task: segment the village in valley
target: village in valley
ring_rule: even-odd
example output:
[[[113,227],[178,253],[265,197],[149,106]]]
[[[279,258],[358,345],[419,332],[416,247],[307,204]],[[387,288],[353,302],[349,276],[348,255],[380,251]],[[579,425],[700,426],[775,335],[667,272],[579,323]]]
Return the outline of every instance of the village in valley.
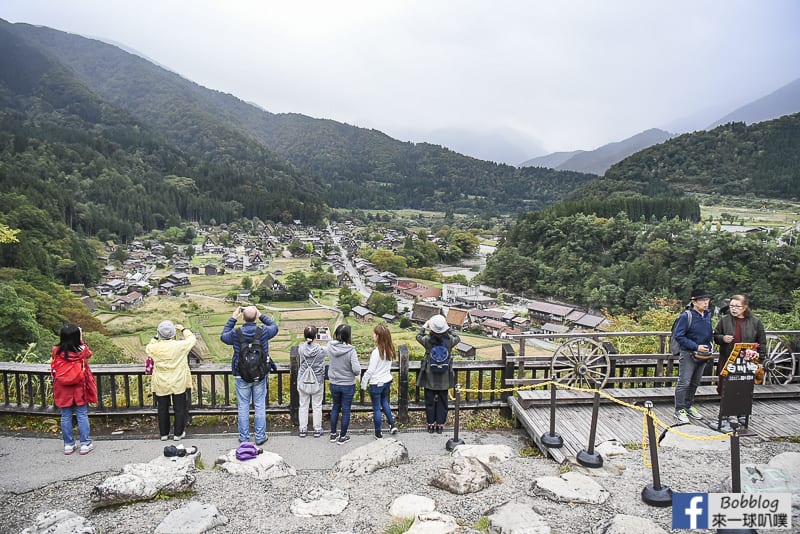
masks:
[[[150,306],[154,323],[159,309],[170,310],[163,303],[188,300],[204,304],[185,314],[190,326],[207,330],[195,352],[197,360],[223,361],[228,351],[215,343],[214,326],[221,327],[234,303],[255,303],[281,316],[284,333],[273,345],[279,361],[288,355],[289,347],[298,340],[305,321],[314,321],[324,334],[342,320],[369,328],[382,321],[400,332],[413,332],[435,314],[442,314],[452,328],[462,334],[462,341],[456,348],[458,356],[468,359],[498,358],[500,345],[512,336],[527,333],[561,334],[572,331],[602,330],[608,322],[599,314],[564,303],[527,299],[482,285],[463,284],[478,273],[473,266],[438,266],[444,283],[397,276],[391,271],[382,271],[357,253],[364,247],[397,251],[407,236],[397,230],[385,229],[378,241],[363,241],[359,227],[351,221],[333,222],[325,229],[302,225],[299,220],[289,224],[255,221],[247,232],[239,225],[190,225],[191,243],[183,244],[152,237],[121,244],[110,241],[104,243],[102,282],[91,289],[75,283],[69,289],[108,326],[115,343],[119,342],[133,362],[139,359],[150,333],[144,320],[142,333],[131,327],[121,328],[116,326]],[[310,272],[312,263],[336,279],[331,288],[311,290],[311,299],[304,303],[290,302],[287,278],[292,271]],[[338,295],[341,287],[348,287],[360,299],[344,315],[338,307]],[[396,303],[392,312],[378,313],[372,309],[373,295],[391,295]],[[482,246],[482,255],[493,250],[492,246]],[[258,297],[266,292],[271,296],[267,302]],[[319,308],[316,313],[306,308]]]

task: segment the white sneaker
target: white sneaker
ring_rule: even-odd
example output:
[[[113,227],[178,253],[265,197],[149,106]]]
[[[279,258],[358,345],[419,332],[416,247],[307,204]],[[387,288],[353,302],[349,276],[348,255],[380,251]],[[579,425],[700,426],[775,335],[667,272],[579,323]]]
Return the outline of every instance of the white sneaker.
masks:
[[[167,435],[163,435],[165,436],[160,436],[160,440],[163,441],[167,441],[169,438],[169,436]]]
[[[77,443],[73,445],[65,445],[64,448],[64,453],[65,455],[69,455],[73,454],[77,447]]]
[[[89,444],[80,446],[80,455],[84,455],[88,454],[93,450],[94,450],[95,446],[93,442],[89,443]]]
[[[682,409],[675,411],[675,417],[682,423],[688,423],[689,421],[689,416],[686,409]]]
[[[186,435],[186,433],[184,432],[180,435],[175,435],[173,438],[174,441],[179,441],[185,437]]]

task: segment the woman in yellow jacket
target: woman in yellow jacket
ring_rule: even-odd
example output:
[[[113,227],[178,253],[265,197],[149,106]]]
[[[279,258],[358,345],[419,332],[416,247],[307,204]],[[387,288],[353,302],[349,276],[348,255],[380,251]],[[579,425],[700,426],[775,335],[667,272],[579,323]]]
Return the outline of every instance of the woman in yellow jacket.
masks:
[[[171,401],[174,411],[174,440],[178,441],[185,437],[185,429],[191,385],[191,377],[187,356],[196,343],[196,336],[188,329],[179,324],[175,325],[172,321],[166,320],[158,324],[157,335],[146,347],[146,353],[154,360],[154,368],[151,380],[151,390],[155,397],[158,413],[158,422],[161,441],[169,440],[170,423],[169,410]],[[176,339],[176,331],[182,333],[182,339]]]

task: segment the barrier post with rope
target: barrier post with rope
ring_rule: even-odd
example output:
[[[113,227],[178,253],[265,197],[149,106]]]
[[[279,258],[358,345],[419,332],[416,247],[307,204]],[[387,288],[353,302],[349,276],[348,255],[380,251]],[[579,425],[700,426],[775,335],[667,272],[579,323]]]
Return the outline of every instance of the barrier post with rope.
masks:
[[[466,444],[463,440],[459,438],[460,416],[460,392],[461,386],[458,382],[455,387],[455,401],[454,424],[454,433],[453,438],[449,439],[446,444],[446,448],[449,452],[453,450],[459,445]]]
[[[555,432],[555,420],[556,398],[556,387],[554,383],[550,383],[551,390],[550,401],[550,410],[549,433],[543,433],[540,438],[542,444],[549,448],[559,448],[563,446],[563,438]],[[553,381],[552,376],[550,381]]]
[[[594,450],[594,444],[596,436],[597,425],[597,421],[599,413],[599,402],[600,396],[599,391],[595,390],[593,403],[592,416],[587,448],[579,451],[576,455],[576,461],[585,467],[594,468],[602,467],[603,463],[603,459],[601,455]]]
[[[650,460],[652,471],[653,483],[646,485],[642,492],[642,500],[649,505],[659,507],[667,507],[672,505],[672,491],[669,487],[661,485],[657,450],[658,446],[652,412],[653,404],[650,400],[644,402],[647,413],[645,416],[648,436],[647,443],[650,449]],[[645,445],[644,436],[643,438],[643,446]]]

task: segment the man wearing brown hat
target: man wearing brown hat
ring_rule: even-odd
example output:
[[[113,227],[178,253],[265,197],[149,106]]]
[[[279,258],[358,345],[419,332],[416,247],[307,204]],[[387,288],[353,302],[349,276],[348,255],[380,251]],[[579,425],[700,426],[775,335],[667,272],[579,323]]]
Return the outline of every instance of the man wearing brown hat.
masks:
[[[711,322],[711,313],[708,309],[710,302],[710,294],[701,289],[696,289],[691,292],[691,302],[686,312],[682,313],[676,322],[673,334],[680,345],[679,368],[678,382],[675,391],[675,415],[678,420],[684,423],[688,423],[690,417],[696,419],[702,419],[702,415],[693,404],[695,394],[707,365],[711,360],[713,333]],[[691,318],[686,314],[691,314]]]

